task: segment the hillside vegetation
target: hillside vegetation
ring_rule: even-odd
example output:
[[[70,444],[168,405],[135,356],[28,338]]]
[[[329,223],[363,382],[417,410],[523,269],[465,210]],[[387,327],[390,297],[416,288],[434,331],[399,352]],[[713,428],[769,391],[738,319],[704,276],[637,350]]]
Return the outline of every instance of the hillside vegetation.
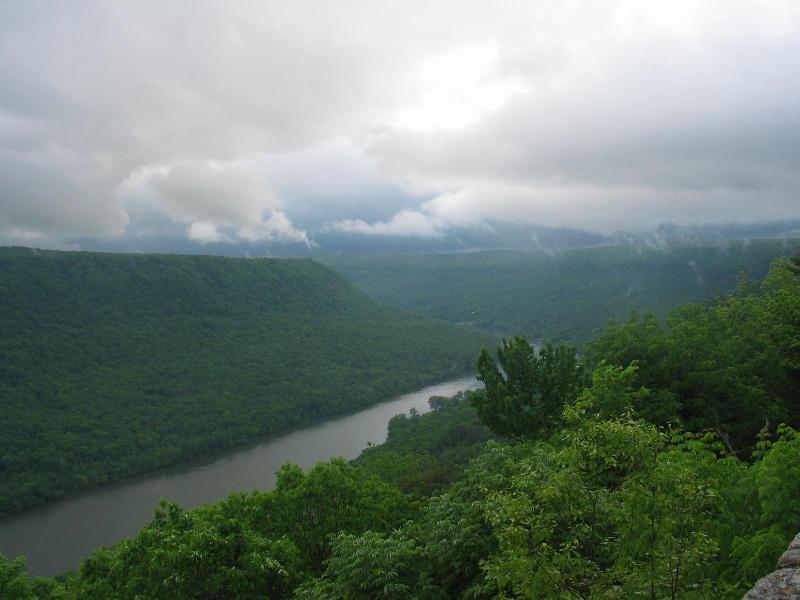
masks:
[[[502,335],[525,334],[535,340],[545,340],[582,342],[590,338],[595,329],[605,326],[610,319],[625,319],[631,310],[652,311],[661,318],[680,303],[701,301],[736,289],[742,273],[752,280],[759,280],[765,275],[773,258],[800,250],[800,239],[784,241],[729,242],[707,245],[674,245],[658,250],[640,246],[614,246],[565,251],[555,255],[517,252],[488,252],[386,256],[325,256],[318,259],[344,274],[352,283],[379,302],[410,309],[455,323],[465,323]]]
[[[40,251],[21,248],[3,248],[0,257],[0,515],[139,472],[217,452],[254,438],[339,412],[348,411],[468,370],[481,343],[477,335],[450,325],[376,304],[334,271],[308,259],[236,259],[201,256],[133,255]]]
[[[476,368],[486,388],[448,401],[434,397],[430,415],[394,418],[386,445],[366,450],[354,465],[337,458],[304,472],[295,465],[283,465],[274,491],[231,495],[227,500],[188,512],[166,501],[136,537],[97,551],[63,580],[27,578],[23,559],[0,559],[0,594],[26,599],[171,598],[177,600],[266,598],[308,600],[576,599],[738,600],[756,579],[773,570],[776,560],[800,528],[800,399],[800,261],[778,259],[764,282],[713,302],[679,307],[663,325],[648,315],[606,328],[581,357],[569,346],[532,347],[523,336],[505,340],[495,352],[482,351]]]
[[[470,393],[461,392],[452,398],[433,397],[428,400],[432,411],[423,415],[413,413],[408,416],[401,414],[395,416],[388,423],[387,440],[382,444],[366,448],[354,462],[404,491],[418,497],[432,494],[458,479],[467,463],[479,454],[483,445],[492,435],[479,419],[469,401]]]

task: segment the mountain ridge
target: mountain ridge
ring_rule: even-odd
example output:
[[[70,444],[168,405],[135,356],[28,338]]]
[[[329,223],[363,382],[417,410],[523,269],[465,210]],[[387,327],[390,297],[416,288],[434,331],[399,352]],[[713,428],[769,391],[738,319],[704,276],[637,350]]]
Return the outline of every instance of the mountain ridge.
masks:
[[[217,453],[250,440],[326,416],[353,410],[469,369],[483,338],[470,331],[375,303],[331,269],[308,259],[247,259],[168,255],[127,255],[10,249],[0,249],[0,397],[6,417],[0,424],[0,513],[6,514],[100,484],[178,462]]]

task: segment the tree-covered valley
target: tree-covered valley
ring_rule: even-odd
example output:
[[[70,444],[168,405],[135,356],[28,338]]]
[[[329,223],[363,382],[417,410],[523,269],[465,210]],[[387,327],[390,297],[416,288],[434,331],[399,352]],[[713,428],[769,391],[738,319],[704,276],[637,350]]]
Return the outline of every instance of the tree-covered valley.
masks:
[[[641,245],[620,245],[567,250],[556,253],[496,251],[458,253],[386,255],[328,255],[317,259],[341,272],[356,286],[378,301],[456,323],[463,323],[501,335],[525,334],[534,340],[585,342],[610,319],[625,320],[631,310],[650,311],[662,318],[673,308],[682,303],[701,301],[736,290],[742,276],[754,281],[762,279],[776,256],[790,255],[800,249],[800,238],[781,240],[728,241],[693,244],[676,242],[657,248]]]
[[[212,455],[262,435],[281,431],[326,416],[354,410],[426,384],[469,371],[483,337],[443,322],[378,305],[329,268],[307,259],[234,259],[204,256],[134,255],[41,251],[24,248],[0,248],[0,497],[0,516],[110,481],[196,457]]]
[[[96,551],[76,572],[57,579],[27,578],[22,558],[0,562],[0,590],[10,598],[264,598],[343,599],[558,598],[739,599],[758,577],[765,575],[800,527],[800,339],[800,260],[776,259],[764,281],[740,286],[734,293],[703,303],[681,305],[662,320],[645,312],[605,327],[578,352],[571,346],[546,344],[535,349],[524,336],[512,337],[482,351],[474,366],[486,388],[450,399],[432,398],[430,414],[394,417],[386,444],[369,448],[353,463],[334,458],[305,472],[292,464],[282,467],[275,490],[231,495],[227,500],[187,512],[167,500],[135,538]]]
[[[0,600],[800,600],[800,1],[628,0],[488,2],[479,0],[404,0],[0,1]]]

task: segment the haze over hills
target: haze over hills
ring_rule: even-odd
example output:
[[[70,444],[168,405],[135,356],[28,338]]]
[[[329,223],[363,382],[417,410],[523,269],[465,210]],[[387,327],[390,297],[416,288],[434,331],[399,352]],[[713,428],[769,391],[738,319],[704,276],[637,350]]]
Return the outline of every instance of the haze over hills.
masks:
[[[356,409],[433,381],[469,371],[482,341],[478,334],[445,323],[376,304],[331,269],[307,259],[237,259],[193,256],[96,254],[5,248],[0,250],[0,394],[3,399],[3,418],[0,422],[0,515],[131,474],[219,451],[267,433],[279,431],[324,416]]]
[[[644,245],[621,245],[565,251],[556,253],[490,252],[380,256],[350,255],[325,256],[317,259],[340,271],[358,287],[380,302],[413,310],[455,323],[466,324],[501,335],[524,333],[536,340],[558,340],[578,342],[589,338],[595,329],[604,326],[610,319],[625,320],[632,310],[652,311],[663,318],[671,308],[681,303],[703,301],[735,289],[743,276],[752,280],[763,278],[775,256],[796,254],[800,249],[800,239],[784,239],[694,244],[675,242],[655,248]]]
[[[144,252],[215,255],[238,257],[269,256],[320,256],[344,254],[384,255],[418,253],[457,253],[496,250],[554,253],[566,250],[607,246],[642,246],[652,248],[663,248],[675,243],[701,245],[735,240],[788,239],[800,237],[800,220],[788,220],[757,223],[744,223],[679,225],[664,223],[646,231],[614,230],[601,231],[574,227],[558,227],[488,220],[483,226],[451,227],[446,234],[421,237],[390,230],[380,235],[338,231],[328,226],[310,223],[308,228],[309,242],[280,242],[257,240],[212,240],[199,242],[186,237],[183,229],[175,228],[157,238],[142,236],[111,239],[73,238],[59,245],[60,249],[140,253]]]

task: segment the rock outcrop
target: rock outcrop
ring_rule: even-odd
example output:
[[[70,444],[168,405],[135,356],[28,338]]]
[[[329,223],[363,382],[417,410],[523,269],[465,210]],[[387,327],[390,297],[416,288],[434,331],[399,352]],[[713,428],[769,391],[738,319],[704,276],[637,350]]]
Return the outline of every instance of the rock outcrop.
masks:
[[[772,573],[760,579],[750,591],[744,596],[742,600],[800,600],[800,533],[794,539],[787,550],[779,559],[776,570]]]

